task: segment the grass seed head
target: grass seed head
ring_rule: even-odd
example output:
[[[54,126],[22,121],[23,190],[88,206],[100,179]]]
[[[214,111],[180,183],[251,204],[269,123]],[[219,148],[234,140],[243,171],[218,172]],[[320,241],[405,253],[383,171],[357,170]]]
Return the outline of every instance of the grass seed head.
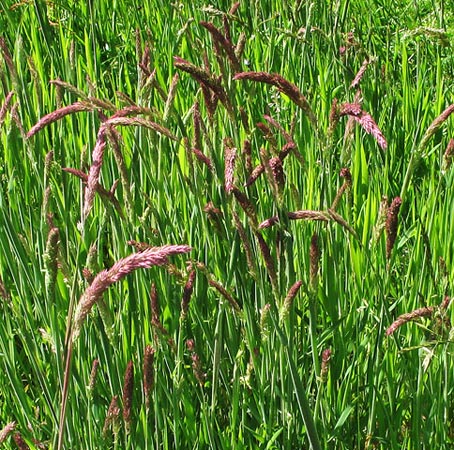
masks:
[[[70,114],[87,111],[91,111],[95,108],[87,102],[76,102],[68,106],[60,108],[49,114],[43,117],[30,129],[26,135],[27,140],[33,136],[48,125],[57,121]]]
[[[419,155],[421,155],[426,147],[430,139],[438,130],[441,126],[448,118],[454,111],[454,104],[451,104],[436,118],[434,120],[428,128],[423,136],[419,145],[418,150]]]
[[[104,270],[97,274],[93,281],[85,291],[77,304],[74,316],[73,340],[77,339],[84,321],[95,303],[100,299],[104,292],[109,287],[116,282],[122,279],[135,270],[142,268],[149,268],[153,266],[161,266],[167,264],[169,256],[190,252],[191,248],[186,245],[168,245],[166,246],[149,248],[141,252],[130,255],[117,261],[110,269]]]
[[[377,219],[372,231],[372,236],[369,245],[371,247],[377,243],[385,228],[387,218],[388,210],[388,198],[385,196],[383,196],[380,203]]]
[[[204,387],[207,375],[204,373],[200,357],[195,350],[195,343],[193,339],[188,339],[186,342],[186,347],[191,353],[192,367],[194,375],[200,386]]]
[[[330,362],[332,354],[332,353],[331,349],[327,348],[327,349],[323,350],[322,355],[321,365],[320,376],[323,382],[326,382],[327,380],[329,369]]]
[[[355,77],[350,86],[351,89],[354,88],[358,87],[361,80],[367,68],[370,63],[370,61],[367,57],[363,62],[361,67],[357,73]]]
[[[143,387],[146,407],[149,408],[150,404],[150,399],[151,393],[154,387],[154,359],[155,349],[151,345],[147,345],[144,352],[143,369]]]
[[[245,184],[245,187],[248,187],[252,185],[259,177],[265,170],[265,168],[263,164],[260,164],[254,168],[251,173],[248,179]]]
[[[4,37],[0,37],[0,50],[3,56],[3,58],[7,67],[12,80],[13,80],[14,84],[18,86],[18,76],[16,68],[14,63],[13,58],[9,50]]]
[[[123,417],[127,433],[129,433],[131,427],[132,421],[133,392],[134,388],[134,369],[133,362],[129,361],[126,369],[124,377],[123,390],[122,400],[123,406]]]
[[[14,94],[14,91],[10,91],[7,95],[3,104],[0,110],[0,127],[1,127],[5,119],[6,115],[7,112],[10,107],[11,101]]]
[[[4,443],[8,437],[14,430],[16,426],[16,422],[13,421],[6,424],[0,432],[0,444]]]
[[[240,313],[241,312],[241,308],[237,302],[233,297],[227,290],[227,289],[218,282],[214,280],[210,279],[209,278],[208,283],[209,285],[217,290],[228,302],[236,313]]]
[[[198,161],[199,161],[208,167],[209,170],[213,172],[214,170],[214,166],[210,158],[203,153],[203,152],[196,148],[192,148],[192,151]]]
[[[447,147],[443,156],[442,171],[445,172],[449,170],[452,165],[452,163],[454,159],[454,139],[452,138],[451,138],[448,143]]]
[[[311,239],[310,248],[310,273],[309,282],[312,292],[317,292],[318,277],[320,262],[320,251],[318,243],[318,237],[316,233],[314,233]]]
[[[261,335],[261,337],[262,341],[266,341],[269,335],[269,317],[271,305],[269,303],[264,305],[264,306],[260,311],[260,319],[259,324]]]
[[[94,359],[92,365],[91,371],[89,379],[88,390],[92,393],[94,392],[99,365],[99,361],[98,359]]]
[[[237,187],[233,186],[232,191],[234,195],[236,200],[248,217],[254,226],[257,224],[257,217],[254,205],[252,203],[243,192],[240,191]]]
[[[30,448],[23,438],[21,434],[18,432],[13,434],[13,439],[19,450],[30,450]]]
[[[181,318],[184,320],[186,317],[189,309],[189,305],[190,301],[193,291],[194,283],[196,275],[196,271],[195,270],[191,270],[187,281],[184,287],[182,299],[181,304]]]
[[[102,126],[99,130],[96,143],[93,152],[92,160],[93,160],[92,164],[90,168],[87,180],[87,187],[85,193],[83,215],[86,218],[90,212],[93,204],[96,189],[99,183],[99,179],[104,155],[104,151],[107,143],[106,126]]]
[[[236,156],[237,149],[233,146],[233,142],[228,138],[224,138],[224,154],[225,176],[225,190],[229,195],[232,191],[234,186],[234,176]]]
[[[270,280],[273,287],[273,290],[277,291],[277,275],[274,261],[271,255],[270,249],[268,245],[265,241],[260,231],[257,231],[254,233],[258,242],[259,246]]]
[[[226,37],[211,23],[201,21],[199,24],[208,30],[212,36],[213,42],[218,52],[221,47],[224,50],[227,57],[234,73],[241,72],[241,66],[235,52],[235,49],[231,41],[230,30],[227,23]],[[226,22],[223,23],[226,24]]]
[[[11,297],[3,281],[1,275],[0,278],[0,298],[2,299],[9,300]]]
[[[247,174],[251,174],[252,170],[252,149],[250,140],[246,139],[243,141],[242,155],[244,159],[244,162]]]
[[[58,268],[58,256],[60,235],[58,227],[54,227],[49,230],[46,246],[46,250],[44,255],[45,277],[45,282],[47,297],[49,299],[53,299],[54,297]]]
[[[285,184],[286,177],[283,169],[283,165],[281,159],[278,157],[274,157],[269,160],[269,165],[275,182],[278,189],[278,190],[279,195],[283,195],[282,194]]]
[[[193,137],[192,146],[196,148],[202,148],[201,133],[201,123],[202,121],[200,112],[199,103],[196,101],[193,106]]]
[[[119,425],[120,408],[118,404],[118,396],[116,395],[112,397],[105,419],[102,433],[105,438],[109,429],[112,431],[115,436],[119,431],[120,423]]]
[[[387,235],[386,246],[386,257],[388,261],[391,257],[392,251],[397,236],[398,220],[398,215],[399,211],[402,201],[400,197],[393,198],[393,200],[387,211],[387,216],[385,226],[386,231]]]
[[[294,300],[303,283],[301,282],[303,281],[299,280],[293,284],[290,288],[285,298],[280,311],[280,319],[281,323],[285,321],[289,314]]]
[[[386,331],[386,335],[388,336],[392,334],[401,326],[410,321],[416,320],[416,319],[424,317],[431,317],[435,311],[435,307],[424,307],[415,310],[411,312],[400,315],[391,325]]]
[[[235,211],[231,214],[233,215],[235,227],[240,237],[246,257],[247,263],[249,270],[253,277],[256,275],[255,260],[250,241],[246,233],[246,231],[242,224],[240,219]]]
[[[329,121],[328,134],[331,135],[333,134],[336,127],[339,121],[340,116],[339,112],[338,103],[338,99],[334,98],[332,102],[332,103],[329,116]]]
[[[179,78],[179,74],[177,73],[176,72],[172,79],[168,94],[165,105],[163,117],[163,122],[167,122],[172,106],[174,100],[176,95],[176,89],[178,84]]]

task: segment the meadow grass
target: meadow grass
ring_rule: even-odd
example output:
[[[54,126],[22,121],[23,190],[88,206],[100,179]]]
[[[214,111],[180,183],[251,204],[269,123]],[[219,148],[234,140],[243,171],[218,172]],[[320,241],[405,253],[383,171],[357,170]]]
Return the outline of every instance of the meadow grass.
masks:
[[[0,446],[7,448],[85,449],[230,448],[294,449],[451,448],[454,441],[452,294],[454,241],[452,148],[453,58],[454,15],[447,2],[257,2],[210,6],[202,2],[9,2],[0,0],[0,311]]]

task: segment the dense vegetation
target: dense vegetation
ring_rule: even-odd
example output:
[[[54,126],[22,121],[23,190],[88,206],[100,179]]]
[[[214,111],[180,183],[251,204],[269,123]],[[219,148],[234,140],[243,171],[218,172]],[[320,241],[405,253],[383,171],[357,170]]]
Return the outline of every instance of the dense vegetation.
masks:
[[[451,295],[454,270],[454,203],[453,62],[454,8],[453,1],[262,2],[218,3],[153,1],[91,2],[0,1],[0,428],[0,447],[93,449],[214,448],[450,449],[454,442],[454,369]]]

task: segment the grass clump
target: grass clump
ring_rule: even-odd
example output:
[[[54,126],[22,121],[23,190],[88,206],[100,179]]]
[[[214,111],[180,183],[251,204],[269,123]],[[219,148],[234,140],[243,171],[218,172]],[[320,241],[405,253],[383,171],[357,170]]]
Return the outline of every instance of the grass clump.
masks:
[[[220,3],[214,9],[198,2],[137,4],[131,0],[110,5],[77,3],[1,3],[0,76],[0,331],[0,444],[26,448],[420,448],[450,448],[454,439],[451,287],[453,274],[452,175],[452,57],[449,45],[454,15],[440,4],[380,5],[370,1],[307,4],[267,2],[253,5]]]

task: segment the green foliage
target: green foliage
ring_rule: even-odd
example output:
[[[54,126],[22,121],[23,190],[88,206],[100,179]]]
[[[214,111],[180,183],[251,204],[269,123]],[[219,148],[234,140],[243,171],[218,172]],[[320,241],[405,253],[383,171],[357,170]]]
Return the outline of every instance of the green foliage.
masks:
[[[442,157],[452,135],[452,118],[432,123],[453,101],[453,65],[451,44],[454,28],[453,2],[275,2],[241,3],[236,12],[224,1],[212,7],[200,2],[0,2],[0,85],[0,208],[0,429],[12,421],[30,448],[118,448],[127,449],[216,448],[450,448],[454,441],[452,308],[439,305],[450,292],[454,274],[453,173]],[[154,246],[188,244],[192,253],[172,256],[168,265],[133,272],[107,290],[86,319],[72,350],[72,366],[67,366],[74,310],[95,275],[141,248],[139,242]],[[89,174],[101,125],[132,104],[143,109],[128,113],[123,126],[113,126],[122,138],[107,140],[99,181],[105,191],[98,190],[90,213],[84,217],[85,182],[63,169],[72,168]],[[201,21],[210,22],[225,35],[228,23],[233,44],[245,38],[244,53],[236,49],[241,71],[276,73],[297,86],[310,106],[301,108],[283,85],[237,79],[231,57]],[[382,197],[392,198],[403,196],[394,248],[388,259],[386,241],[390,234],[389,216],[381,238],[377,226]],[[359,101],[387,139],[386,151],[350,115],[343,115],[342,108]],[[44,116],[78,101],[88,109],[53,121],[30,138],[25,135]],[[131,419],[123,420],[125,372],[130,360],[134,367]],[[194,66],[218,89],[216,111],[210,110]],[[290,141],[295,147],[282,162],[286,182],[280,186],[271,162]],[[251,142],[251,164],[267,166],[255,183],[244,187],[250,175],[244,141]],[[148,400],[144,383],[144,351],[151,344],[153,377]],[[431,312],[386,333],[397,318],[425,307]],[[191,271],[196,274],[187,314],[180,312]],[[231,190],[225,156],[228,148],[237,150]],[[292,220],[295,210],[319,213],[317,220]],[[366,59],[369,63],[360,82],[361,96],[351,84]],[[261,229],[257,224],[277,216],[275,225]],[[65,378],[69,381],[66,412],[63,416]],[[176,141],[159,131],[151,122],[168,129]],[[351,182],[339,176],[343,167],[350,170]],[[90,380],[94,359],[99,362],[96,378]],[[210,167],[198,158],[195,148],[209,159]],[[158,299],[149,305],[153,283]],[[310,241],[317,235],[319,257]],[[175,98],[168,94],[174,81]],[[265,118],[275,119],[283,131]]]

